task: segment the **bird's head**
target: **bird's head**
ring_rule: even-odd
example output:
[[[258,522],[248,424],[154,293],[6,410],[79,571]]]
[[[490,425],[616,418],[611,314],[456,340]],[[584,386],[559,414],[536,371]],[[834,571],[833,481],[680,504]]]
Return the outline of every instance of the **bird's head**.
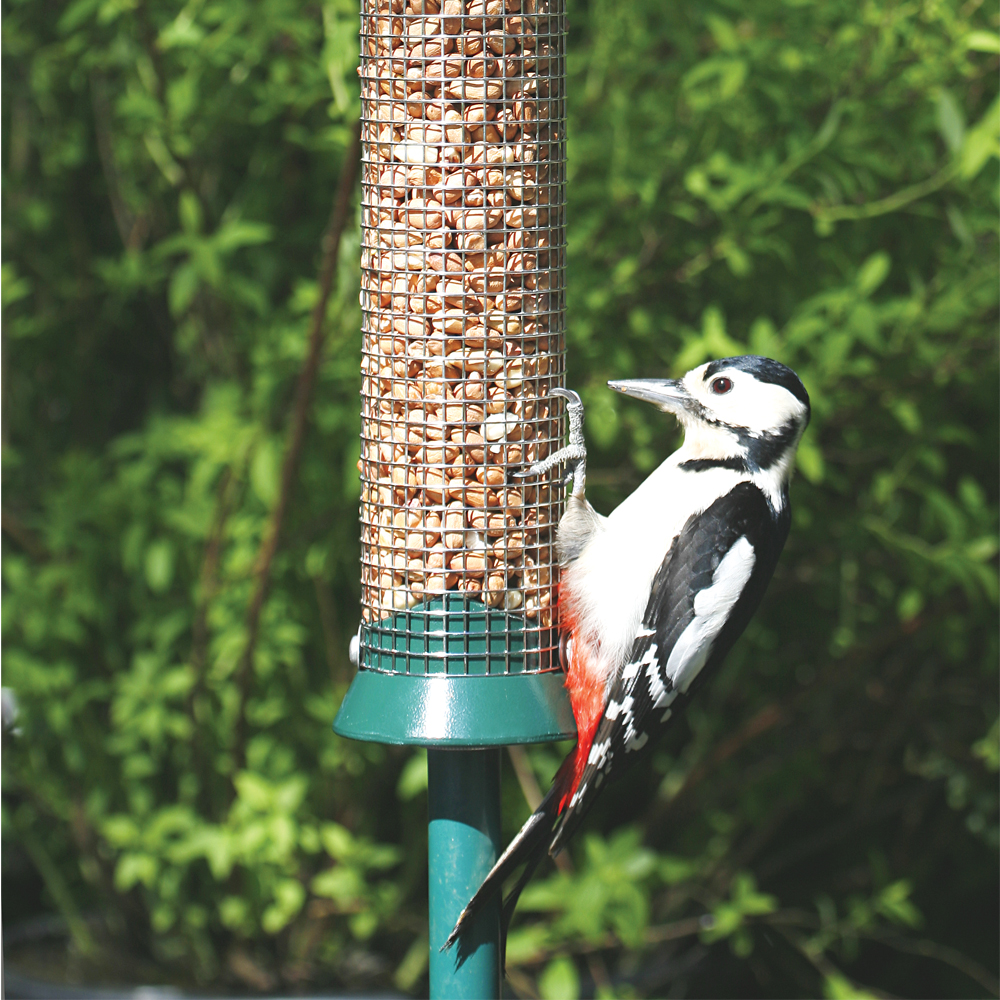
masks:
[[[778,362],[761,356],[745,355],[708,362],[690,371],[681,379],[640,379],[608,382],[610,387],[625,394],[654,403],[664,411],[676,415],[685,429],[684,457],[695,460],[720,461],[742,461],[750,471],[767,470],[779,465],[787,469],[799,440],[810,418],[809,396],[795,371]]]

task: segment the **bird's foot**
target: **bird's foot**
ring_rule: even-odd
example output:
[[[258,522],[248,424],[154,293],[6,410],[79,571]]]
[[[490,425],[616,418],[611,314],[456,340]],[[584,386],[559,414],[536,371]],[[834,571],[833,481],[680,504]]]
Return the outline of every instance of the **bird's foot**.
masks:
[[[566,408],[569,419],[569,442],[567,446],[513,475],[519,478],[538,477],[560,464],[566,463],[565,483],[573,482],[573,495],[583,497],[585,490],[586,466],[587,454],[583,434],[584,406],[580,396],[572,390],[557,387],[550,390],[549,395],[560,396],[567,400]]]

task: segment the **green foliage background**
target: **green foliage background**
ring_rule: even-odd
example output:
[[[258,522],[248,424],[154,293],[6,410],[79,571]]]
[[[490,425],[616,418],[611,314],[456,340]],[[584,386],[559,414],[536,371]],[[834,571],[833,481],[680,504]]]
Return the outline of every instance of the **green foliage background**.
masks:
[[[510,944],[510,986],[522,996],[982,996],[997,990],[997,348],[998,16],[976,0],[703,0],[571,0],[569,51],[569,380],[587,402],[593,500],[606,512],[674,447],[676,432],[662,415],[608,393],[606,378],[679,373],[709,357],[753,351],[791,363],[811,391],[815,416],[800,453],[791,539],[763,609],[717,678],[644,769],[609,791],[571,852],[575,868],[542,875],[526,893]],[[89,914],[178,981],[292,989],[313,984],[426,991],[425,764],[420,754],[341,741],[328,728],[351,675],[345,648],[357,622],[358,232],[346,234],[303,457],[249,676],[241,676],[252,568],[278,495],[292,389],[304,359],[323,229],[357,110],[357,10],[352,0],[76,0],[3,2],[4,681],[21,709],[3,752],[4,861],[27,855],[85,955],[104,947]],[[529,811],[512,771],[505,777],[505,817],[512,833]],[[539,747],[526,760],[544,786],[566,748]]]

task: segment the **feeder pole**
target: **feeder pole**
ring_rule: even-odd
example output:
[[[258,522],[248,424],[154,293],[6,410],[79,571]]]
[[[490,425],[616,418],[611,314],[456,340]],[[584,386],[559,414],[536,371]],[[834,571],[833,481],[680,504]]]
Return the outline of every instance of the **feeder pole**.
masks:
[[[463,941],[447,951],[440,950],[462,910],[499,856],[501,832],[500,807],[500,749],[470,750],[432,750],[428,750],[428,808],[430,820],[428,834],[430,977],[430,997],[460,1000],[481,1000],[500,996],[499,924],[500,914],[500,895],[481,913]]]

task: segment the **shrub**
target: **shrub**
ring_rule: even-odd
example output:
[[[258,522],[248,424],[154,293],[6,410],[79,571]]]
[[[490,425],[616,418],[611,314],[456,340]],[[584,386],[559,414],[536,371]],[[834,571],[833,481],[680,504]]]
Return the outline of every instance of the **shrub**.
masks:
[[[764,607],[723,670],[647,766],[607,793],[572,852],[576,866],[539,879],[527,892],[509,949],[512,985],[542,995],[864,995],[861,983],[904,995],[966,996],[995,984],[997,803],[997,87],[998,21],[975,4],[764,0],[756,4],[575,1],[570,5],[570,380],[587,401],[593,499],[606,511],[670,451],[673,432],[656,412],[619,400],[602,387],[606,378],[679,373],[708,357],[755,351],[794,365],[814,397],[814,420],[800,453],[791,539]],[[321,240],[357,117],[356,8],[346,0],[129,4],[80,0],[51,7],[12,0],[4,10],[4,684],[16,694],[20,714],[4,745],[4,841],[27,850],[84,949],[92,943],[81,913],[98,912],[141,953],[203,981],[235,976],[256,987],[317,981],[423,988],[426,952],[422,755],[338,740],[328,728],[350,677],[345,648],[357,621],[357,225],[344,233],[300,458],[282,478],[293,438],[297,379],[308,366],[311,311],[320,304]],[[545,784],[561,748],[536,747],[518,761]],[[511,831],[529,811],[512,773],[504,789]],[[264,584],[268,548],[280,517],[281,535]]]

